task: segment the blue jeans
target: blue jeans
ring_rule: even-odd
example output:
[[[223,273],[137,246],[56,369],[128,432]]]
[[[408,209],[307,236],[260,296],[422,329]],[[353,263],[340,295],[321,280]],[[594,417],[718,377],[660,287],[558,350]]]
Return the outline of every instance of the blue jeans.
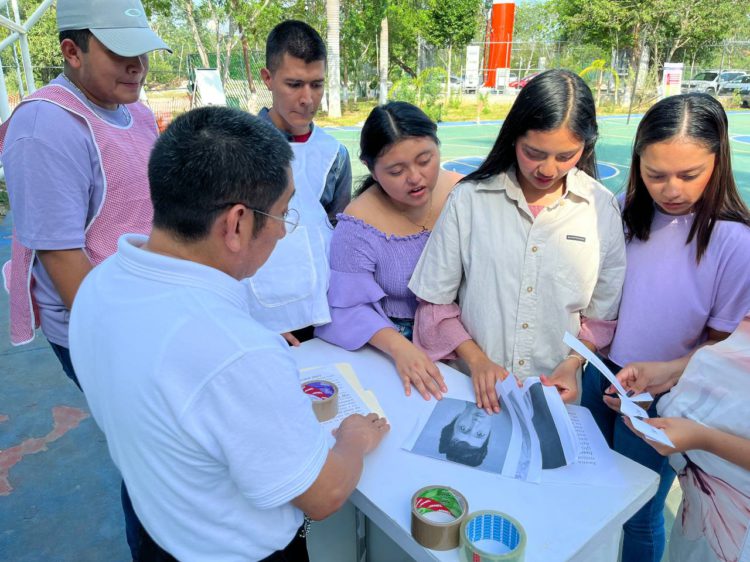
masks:
[[[140,555],[142,540],[142,536],[145,532],[132,506],[124,481],[121,484],[121,501],[125,522],[127,542],[131,551],[131,555],[134,561],[138,562],[143,559]],[[69,348],[49,342],[51,347],[61,364],[62,368],[65,373],[76,385],[82,391],[71,360]]]
[[[661,478],[655,496],[648,502],[630,519],[623,526],[624,534],[622,562],[660,562],[665,548],[666,541],[663,512],[667,495],[675,478],[675,473],[669,463],[668,458],[661,455],[646,442],[635,434],[624,424],[622,416],[608,407],[601,399],[610,382],[590,363],[585,370],[583,376],[581,404],[589,409],[608,443],[611,448],[638,463],[657,472]],[[650,417],[656,416],[657,398],[647,410]],[[605,359],[607,366],[616,374],[620,367]]]

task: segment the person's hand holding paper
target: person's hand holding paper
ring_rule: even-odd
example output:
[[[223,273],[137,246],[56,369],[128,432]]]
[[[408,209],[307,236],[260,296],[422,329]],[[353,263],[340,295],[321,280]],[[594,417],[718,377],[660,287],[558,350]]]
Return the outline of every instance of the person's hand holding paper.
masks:
[[[676,384],[679,379],[681,372],[675,373],[673,369],[669,368],[669,362],[635,362],[627,365],[621,369],[616,378],[626,390],[637,394],[645,392],[655,395],[661,394],[668,391]],[[614,392],[614,387],[610,387],[606,393]]]
[[[619,399],[619,411],[629,418],[631,425],[648,439],[673,447],[672,442],[662,430],[645,422],[641,418],[649,419],[648,413],[635,402],[653,402],[653,397],[647,391],[634,395],[632,391],[626,390],[618,379],[595,354],[570,333],[566,332],[563,340],[565,344],[580,354],[595,366],[610,382],[613,388],[617,392]],[[604,398],[610,407],[615,407],[616,399]]]

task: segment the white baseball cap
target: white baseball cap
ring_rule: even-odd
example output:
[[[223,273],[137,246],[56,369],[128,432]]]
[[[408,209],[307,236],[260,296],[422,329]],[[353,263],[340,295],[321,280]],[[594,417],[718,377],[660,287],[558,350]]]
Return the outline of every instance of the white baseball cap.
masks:
[[[144,8],[140,0],[57,0],[57,23],[58,31],[89,29],[100,42],[111,51],[122,56],[136,56],[160,49],[171,51],[167,45],[150,29]]]

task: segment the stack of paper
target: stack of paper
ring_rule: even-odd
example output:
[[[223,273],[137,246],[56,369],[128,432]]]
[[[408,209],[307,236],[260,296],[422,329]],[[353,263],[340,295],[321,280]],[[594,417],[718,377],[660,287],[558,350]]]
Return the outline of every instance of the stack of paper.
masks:
[[[374,393],[370,390],[364,389],[353,367],[347,363],[339,363],[328,365],[308,368],[300,371],[300,382],[302,383],[313,380],[326,380],[335,383],[339,389],[338,408],[338,415],[322,424],[331,430],[338,428],[342,421],[351,414],[357,414],[366,415],[373,412],[384,417],[385,415]]]

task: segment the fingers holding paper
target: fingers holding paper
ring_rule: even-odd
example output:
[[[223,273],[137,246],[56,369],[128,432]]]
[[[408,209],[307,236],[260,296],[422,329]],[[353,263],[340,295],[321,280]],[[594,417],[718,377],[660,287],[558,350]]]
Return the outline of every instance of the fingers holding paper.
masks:
[[[333,432],[337,442],[350,442],[362,448],[362,454],[367,454],[376,448],[390,428],[390,426],[385,418],[381,417],[374,413],[364,416],[357,414],[353,414],[344,419],[338,428]]]
[[[705,427],[695,421],[684,418],[654,418],[639,420],[643,423],[663,431],[672,443],[673,447],[653,440],[647,436],[641,431],[637,430],[630,419],[625,418],[624,423],[633,431],[642,438],[658,452],[664,456],[693,449],[701,448],[700,441],[701,436]]]
[[[676,383],[682,371],[676,373],[669,362],[635,362],[627,365],[620,370],[616,375],[617,379],[626,390],[635,394],[647,392],[653,395],[661,394],[671,389]],[[615,393],[615,388],[611,386],[607,389],[607,393]]]
[[[555,369],[550,376],[541,375],[540,380],[543,385],[556,387],[563,401],[567,403],[573,403],[577,399],[579,391],[577,377],[577,373],[580,362],[574,358],[565,358]]]

